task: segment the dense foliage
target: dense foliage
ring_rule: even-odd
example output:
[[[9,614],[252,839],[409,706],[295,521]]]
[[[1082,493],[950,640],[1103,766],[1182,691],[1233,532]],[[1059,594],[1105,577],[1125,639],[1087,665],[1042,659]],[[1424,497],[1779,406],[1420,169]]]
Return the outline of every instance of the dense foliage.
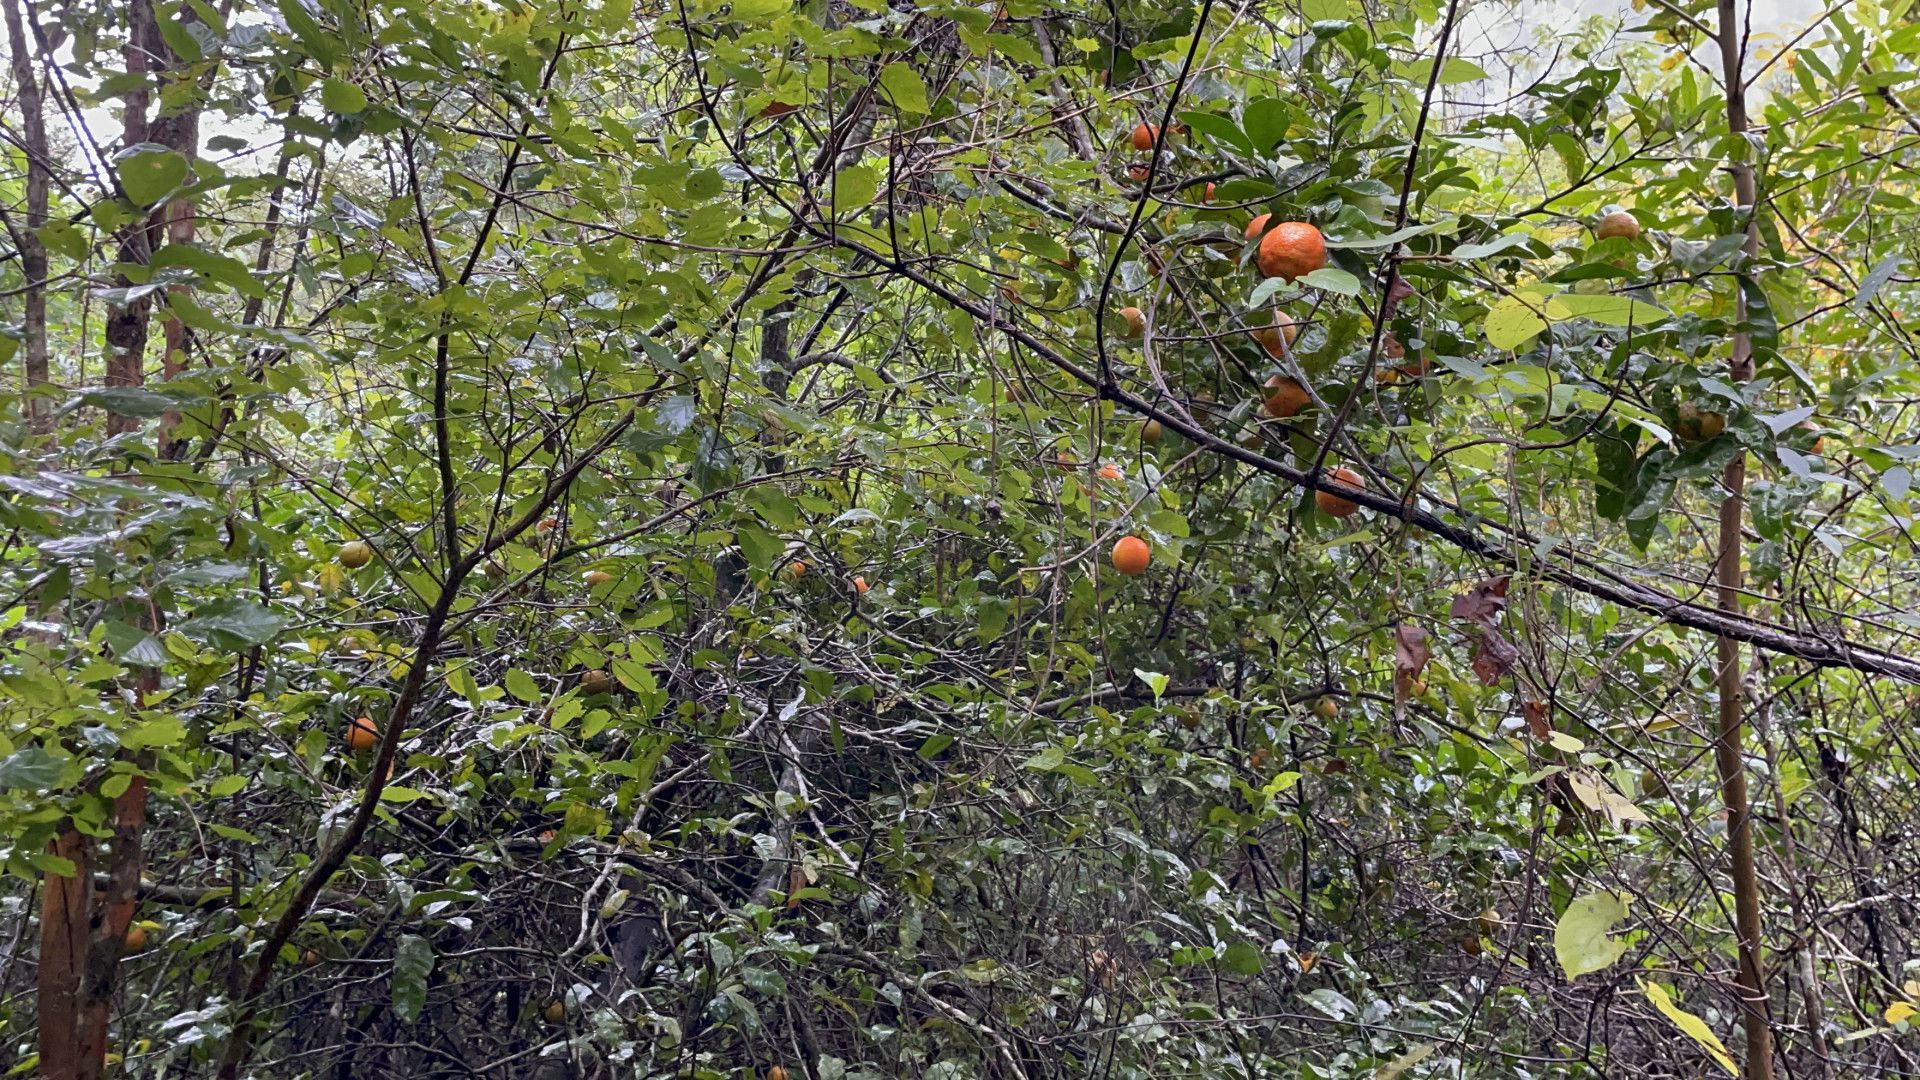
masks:
[[[4,124],[0,457],[0,852],[4,857],[0,1032],[21,1073],[163,1077],[1234,1077],[1859,1075],[1914,1071],[1920,608],[1911,531],[1920,352],[1905,325],[1920,145],[1911,0],[1854,0],[1772,36],[1731,0],[1657,0],[1531,41],[1493,0],[1053,5],[886,0],[5,1],[12,66]]]

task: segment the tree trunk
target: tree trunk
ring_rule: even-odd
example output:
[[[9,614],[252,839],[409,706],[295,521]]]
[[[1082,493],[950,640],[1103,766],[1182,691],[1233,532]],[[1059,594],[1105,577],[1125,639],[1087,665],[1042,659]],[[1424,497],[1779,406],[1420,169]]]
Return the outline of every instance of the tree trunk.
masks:
[[[35,392],[50,381],[46,313],[46,284],[49,272],[46,250],[38,232],[49,222],[50,158],[43,109],[43,91],[36,74],[30,38],[25,31],[25,0],[6,0],[5,14],[12,73],[19,99],[26,166],[24,228],[14,229],[12,238],[20,254],[24,281],[24,381],[25,411],[29,429],[37,433],[48,430],[48,408]]]
[[[1762,959],[1761,916],[1751,812],[1742,745],[1744,714],[1741,647],[1737,640],[1722,633],[1717,640],[1719,708],[1714,754],[1723,801],[1727,812],[1731,880],[1734,893],[1739,988],[1747,1046],[1744,1075],[1747,1080],[1771,1080],[1773,1073],[1770,1005]],[[1733,616],[1740,614],[1743,584],[1742,535],[1746,465],[1744,452],[1729,462],[1723,475],[1723,498],[1720,506],[1717,568],[1719,609]],[[1741,29],[1735,0],[1717,0],[1717,36],[1721,54],[1729,130],[1737,140],[1747,131]],[[1744,160],[1733,162],[1736,202],[1749,213],[1745,250],[1750,261],[1758,254],[1756,183],[1751,167]],[[1745,330],[1735,333],[1729,364],[1729,378],[1742,384],[1752,376],[1752,340]],[[1744,289],[1737,298],[1740,321],[1747,319]]]

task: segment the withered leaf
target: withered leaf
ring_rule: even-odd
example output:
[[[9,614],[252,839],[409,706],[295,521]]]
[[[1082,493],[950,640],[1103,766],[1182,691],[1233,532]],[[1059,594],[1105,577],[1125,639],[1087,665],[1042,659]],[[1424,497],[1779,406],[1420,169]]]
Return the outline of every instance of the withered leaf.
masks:
[[[1523,706],[1526,723],[1530,733],[1535,739],[1543,742],[1549,740],[1554,735],[1548,717],[1549,710],[1546,702],[1535,699],[1527,699]]]
[[[1473,633],[1475,645],[1471,666],[1484,685],[1492,685],[1508,674],[1519,658],[1518,650],[1496,630],[1490,627],[1481,627]]]
[[[1403,699],[1408,696],[1415,681],[1419,679],[1432,654],[1427,632],[1417,625],[1404,623],[1396,627],[1395,644],[1396,693]]]
[[[1454,618],[1479,626],[1491,628],[1505,608],[1510,578],[1507,574],[1481,581],[1466,592],[1455,596],[1451,604],[1451,613]]]

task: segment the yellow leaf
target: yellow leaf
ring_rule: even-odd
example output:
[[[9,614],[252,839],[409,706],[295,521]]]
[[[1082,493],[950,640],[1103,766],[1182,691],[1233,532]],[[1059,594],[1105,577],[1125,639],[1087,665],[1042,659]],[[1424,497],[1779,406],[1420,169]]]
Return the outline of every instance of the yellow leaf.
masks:
[[[1738,1077],[1739,1072],[1725,1046],[1701,1018],[1684,1010],[1675,1004],[1665,989],[1654,983],[1640,982],[1641,988],[1653,1005],[1685,1034],[1694,1040],[1731,1075]]]
[[[1898,1024],[1920,1014],[1920,1010],[1911,1003],[1906,1001],[1898,1001],[1887,1007],[1884,1014],[1885,1021],[1889,1024]]]

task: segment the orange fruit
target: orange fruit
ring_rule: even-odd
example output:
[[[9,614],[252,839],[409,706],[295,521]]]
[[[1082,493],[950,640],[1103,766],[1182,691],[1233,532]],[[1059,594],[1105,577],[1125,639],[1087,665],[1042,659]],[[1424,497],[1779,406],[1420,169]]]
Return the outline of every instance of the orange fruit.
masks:
[[[595,570],[587,572],[583,577],[583,582],[590,588],[610,583],[614,580],[613,575],[604,571]]]
[[[313,967],[320,965],[322,961],[322,956],[315,950],[310,948],[303,951],[301,957],[302,966]]]
[[[1321,717],[1330,719],[1338,715],[1340,705],[1331,697],[1322,697],[1315,702],[1314,712]]]
[[[1827,438],[1821,428],[1810,419],[1803,421],[1796,425],[1798,429],[1814,433],[1815,437],[1809,448],[1808,452],[1814,455],[1824,455],[1828,444]]]
[[[857,594],[864,594],[868,592],[870,587],[864,576],[856,576],[853,580],[853,587]]]
[[[1263,213],[1252,219],[1246,227],[1244,234],[1246,240],[1251,241],[1262,235],[1265,231],[1272,215],[1268,213]]]
[[[1277,358],[1283,356],[1298,338],[1300,330],[1299,326],[1289,314],[1282,310],[1276,309],[1273,313],[1270,325],[1251,331],[1251,336],[1260,343],[1269,355]]]
[[[1683,402],[1677,408],[1676,434],[1684,442],[1700,442],[1720,435],[1726,428],[1726,418],[1723,413],[1701,409],[1689,402]]]
[[[1327,251],[1322,233],[1313,225],[1302,222],[1282,222],[1268,230],[1262,237],[1256,256],[1257,265],[1264,276],[1281,278],[1288,281],[1295,280],[1327,265]]]
[[[1215,202],[1217,186],[1215,182],[1208,182],[1205,187],[1203,201],[1207,203]]]
[[[379,742],[380,734],[377,726],[368,716],[359,716],[351,722],[346,735],[346,741],[349,748],[353,753],[362,753],[371,749]]]
[[[1114,546],[1111,553],[1111,564],[1121,573],[1128,576],[1137,576],[1146,570],[1151,560],[1151,550],[1149,544],[1140,537],[1129,535],[1121,538]]]
[[[1616,237],[1624,237],[1630,241],[1639,239],[1641,232],[1641,227],[1634,215],[1626,211],[1616,211],[1602,217],[1594,229],[1597,240],[1604,240]]]
[[[371,560],[373,552],[369,544],[362,540],[352,540],[340,545],[335,558],[344,566],[350,569],[356,569],[366,566]]]
[[[1321,511],[1337,518],[1345,518],[1356,512],[1360,507],[1358,503],[1333,493],[1316,490],[1315,501]],[[1351,469],[1342,467],[1334,470],[1330,478],[1354,488],[1365,488],[1361,477]]]
[[[776,1065],[768,1069],[765,1080],[789,1080],[789,1071],[782,1066]]]
[[[542,1012],[543,1019],[551,1026],[561,1026],[566,1022],[567,1010],[564,1001],[555,999],[549,1002],[543,1007]]]
[[[591,669],[582,673],[579,682],[579,687],[584,694],[590,695],[609,694],[615,692],[616,682],[605,669]]]
[[[1307,391],[1297,380],[1285,375],[1274,375],[1265,383],[1264,407],[1269,414],[1277,418],[1289,418],[1295,416],[1310,403],[1311,399]]]
[[[558,527],[558,519],[553,517],[549,517],[540,521],[536,526],[536,531],[540,533],[547,533],[552,531]]]
[[[1162,425],[1158,420],[1148,419],[1143,423],[1140,433],[1141,441],[1148,445],[1158,445],[1163,437],[1164,430]]]
[[[806,562],[796,559],[790,564],[789,571],[791,577],[796,578],[804,577],[808,570],[808,566]]]
[[[1136,151],[1147,151],[1152,149],[1158,134],[1158,130],[1156,126],[1145,123],[1141,123],[1134,128],[1131,134],[1131,144]]]
[[[148,933],[145,927],[134,923],[128,927],[124,940],[124,953],[129,955],[141,952],[145,949],[148,943]]]
[[[1129,306],[1122,309],[1120,313],[1127,326],[1127,336],[1137,338],[1143,335],[1146,325],[1146,320],[1143,312],[1137,307]]]

